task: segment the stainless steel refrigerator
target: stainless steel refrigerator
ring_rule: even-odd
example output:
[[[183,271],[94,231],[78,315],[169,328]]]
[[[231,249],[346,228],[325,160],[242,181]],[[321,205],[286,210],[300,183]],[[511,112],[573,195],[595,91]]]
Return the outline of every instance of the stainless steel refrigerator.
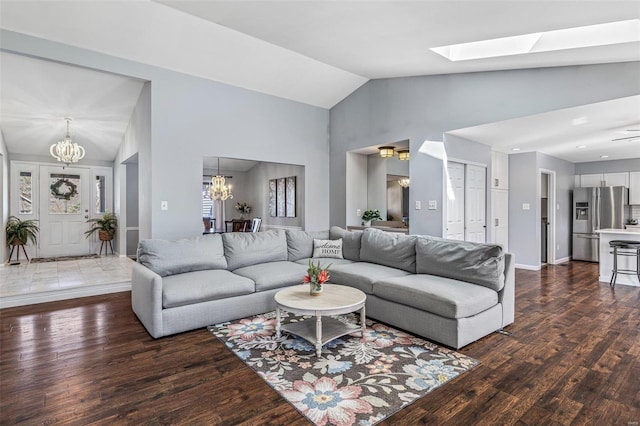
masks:
[[[573,248],[572,259],[599,262],[599,235],[595,231],[601,229],[623,229],[625,221],[625,207],[628,203],[628,192],[624,186],[609,186],[603,187],[575,188],[573,195]]]

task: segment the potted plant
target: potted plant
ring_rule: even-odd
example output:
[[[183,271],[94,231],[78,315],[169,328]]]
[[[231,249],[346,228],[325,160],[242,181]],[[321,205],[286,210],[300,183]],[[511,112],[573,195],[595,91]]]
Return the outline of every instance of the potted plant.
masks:
[[[35,219],[22,220],[14,216],[9,216],[5,229],[6,233],[6,240],[7,246],[24,245],[30,240],[34,245],[37,244],[37,235],[39,231],[39,228]]]
[[[98,236],[100,241],[111,241],[113,238],[117,229],[118,223],[117,216],[113,213],[109,212],[105,212],[102,217],[88,219],[86,223],[92,223],[91,228],[85,232],[86,238],[87,238],[97,231],[98,231]]]
[[[363,224],[365,226],[371,226],[371,221],[374,220],[382,220],[382,218],[378,209],[374,209],[376,210],[365,210],[365,211],[362,216]]]

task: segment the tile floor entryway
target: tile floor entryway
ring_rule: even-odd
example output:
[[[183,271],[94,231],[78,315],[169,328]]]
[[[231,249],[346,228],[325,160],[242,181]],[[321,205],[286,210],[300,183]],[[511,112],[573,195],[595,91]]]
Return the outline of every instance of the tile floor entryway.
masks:
[[[18,306],[33,303],[41,303],[49,301],[107,293],[130,289],[132,260],[126,257],[112,256],[106,256],[98,258],[36,263],[30,263],[23,261],[18,265],[0,264],[0,307]]]

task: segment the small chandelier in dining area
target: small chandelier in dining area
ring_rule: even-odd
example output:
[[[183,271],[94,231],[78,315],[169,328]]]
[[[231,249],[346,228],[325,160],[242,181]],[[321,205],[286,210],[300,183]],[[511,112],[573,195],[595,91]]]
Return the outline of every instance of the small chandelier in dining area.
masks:
[[[226,185],[226,178],[220,174],[219,157],[218,159],[218,171],[217,175],[212,177],[210,189],[210,196],[212,200],[222,200],[233,199],[233,196],[231,192],[231,185]]]
[[[405,177],[398,180],[398,184],[402,187],[404,188],[408,188],[410,185],[410,179]]]
[[[67,131],[66,135],[63,139],[52,145],[51,144],[50,151],[51,155],[59,161],[68,166],[72,163],[76,163],[85,156],[85,149],[81,146],[71,140],[69,128],[69,124],[72,119],[70,118],[64,118],[67,122]]]

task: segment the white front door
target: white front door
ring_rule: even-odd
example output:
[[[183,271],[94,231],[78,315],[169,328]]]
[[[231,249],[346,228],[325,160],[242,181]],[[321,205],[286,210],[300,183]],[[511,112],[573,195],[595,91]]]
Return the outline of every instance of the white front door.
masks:
[[[465,178],[465,199],[464,203],[465,209],[465,240],[475,242],[484,243],[486,239],[486,168],[478,166],[467,164]]]
[[[40,244],[38,253],[40,257],[83,255],[90,253],[90,240],[85,237],[84,233],[90,226],[85,222],[89,216],[89,212],[91,201],[91,188],[88,169],[57,166],[44,166],[40,166]]]
[[[465,164],[450,162],[447,165],[451,183],[455,197],[453,200],[447,199],[447,215],[445,238],[455,240],[464,240],[465,234],[465,183]]]

